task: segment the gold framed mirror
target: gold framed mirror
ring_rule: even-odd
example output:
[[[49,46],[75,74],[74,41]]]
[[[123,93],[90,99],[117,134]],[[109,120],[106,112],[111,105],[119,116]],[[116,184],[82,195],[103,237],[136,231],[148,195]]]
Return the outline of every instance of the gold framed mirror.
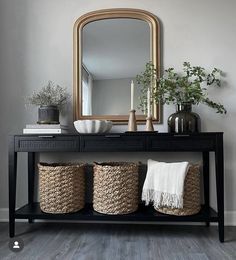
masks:
[[[73,104],[74,120],[95,119],[110,120],[117,124],[127,123],[130,106],[130,85],[132,80],[135,80],[135,76],[143,71],[147,62],[152,61],[159,74],[160,62],[160,26],[157,17],[146,11],[135,9],[107,9],[88,13],[79,18],[75,23],[74,27],[73,80]],[[138,98],[139,94],[137,88],[135,88],[134,100],[136,112],[136,118],[138,123],[144,123],[146,118],[141,111],[138,110]],[[154,122],[160,123],[160,105],[152,105],[152,113]]]

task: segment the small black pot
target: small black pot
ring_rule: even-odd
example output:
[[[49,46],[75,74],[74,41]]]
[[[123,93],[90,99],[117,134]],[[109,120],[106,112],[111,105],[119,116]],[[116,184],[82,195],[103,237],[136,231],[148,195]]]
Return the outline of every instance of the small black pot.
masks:
[[[43,105],[38,108],[38,124],[59,124],[59,110],[57,106],[53,105],[48,105],[50,106]]]
[[[177,105],[177,112],[169,116],[168,121],[168,131],[171,133],[190,133],[199,132],[200,130],[200,119],[199,115],[193,112],[192,111],[192,105],[189,103],[183,103]]]

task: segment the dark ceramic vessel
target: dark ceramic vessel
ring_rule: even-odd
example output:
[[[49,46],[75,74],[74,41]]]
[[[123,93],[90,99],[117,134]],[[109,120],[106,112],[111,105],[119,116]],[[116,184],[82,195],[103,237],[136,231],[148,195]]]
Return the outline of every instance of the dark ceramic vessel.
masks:
[[[192,111],[192,105],[189,103],[183,103],[177,105],[177,112],[169,116],[168,121],[168,132],[173,133],[190,133],[199,132],[200,130],[200,119],[199,115],[193,112]]]
[[[52,105],[50,106],[40,106],[38,109],[38,124],[59,124],[59,110],[57,106]]]

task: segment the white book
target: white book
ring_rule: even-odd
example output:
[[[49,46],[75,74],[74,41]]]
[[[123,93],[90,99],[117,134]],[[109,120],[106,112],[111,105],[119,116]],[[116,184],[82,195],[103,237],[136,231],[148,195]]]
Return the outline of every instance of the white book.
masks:
[[[68,132],[63,129],[32,129],[24,128],[23,130],[23,134],[60,134],[65,133]]]
[[[26,129],[67,129],[68,127],[67,125],[55,124],[27,124],[26,127]]]

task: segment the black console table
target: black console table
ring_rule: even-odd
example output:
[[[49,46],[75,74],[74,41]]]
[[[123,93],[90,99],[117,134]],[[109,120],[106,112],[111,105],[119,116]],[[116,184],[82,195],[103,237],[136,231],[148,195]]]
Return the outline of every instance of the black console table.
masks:
[[[18,135],[10,136],[9,145],[9,234],[12,238],[15,234],[15,219],[28,219],[31,224],[35,219],[71,220],[102,221],[144,221],[205,222],[208,227],[210,222],[218,222],[219,236],[220,241],[224,242],[224,170],[223,147],[223,133],[203,133],[184,135],[164,133],[153,134],[151,133],[138,133],[127,133],[103,134],[99,135],[95,134],[74,135]],[[141,204],[137,212],[126,215],[106,215],[95,212],[90,204],[86,204],[85,208],[78,212],[69,214],[48,214],[41,211],[38,203],[34,201],[35,153],[48,152],[135,152],[146,151],[155,152],[155,151],[168,152],[173,152],[190,151],[202,153],[204,183],[204,203],[201,210],[198,214],[191,216],[171,216],[158,213],[151,207],[146,207]],[[16,210],[15,206],[16,202],[17,159],[17,152],[28,152],[28,203],[24,206]],[[209,203],[209,153],[214,151],[215,157],[215,171],[217,198],[217,212],[210,208]]]

